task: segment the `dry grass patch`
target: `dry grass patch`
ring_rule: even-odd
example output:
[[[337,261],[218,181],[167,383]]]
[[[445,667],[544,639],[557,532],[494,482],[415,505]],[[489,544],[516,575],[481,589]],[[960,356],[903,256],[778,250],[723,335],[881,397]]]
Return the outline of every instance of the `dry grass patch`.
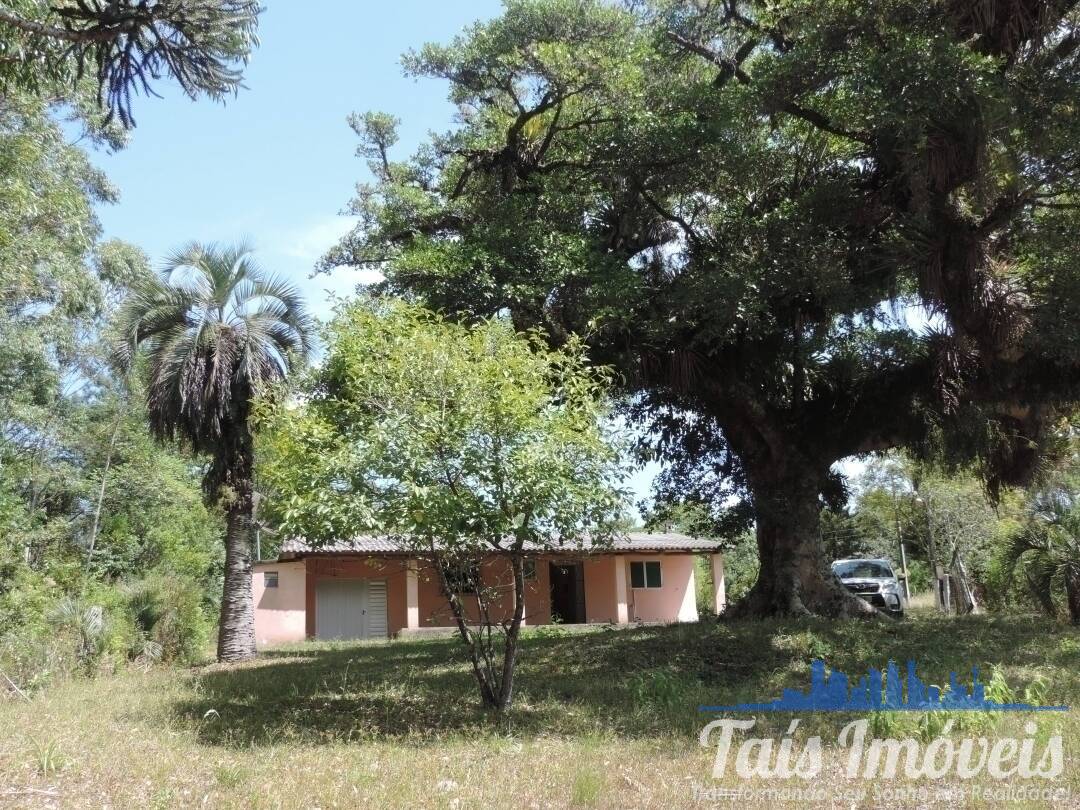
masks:
[[[538,807],[679,807],[691,804],[694,786],[716,786],[709,778],[713,752],[699,747],[696,736],[707,719],[696,706],[774,697],[782,687],[806,684],[810,657],[820,656],[849,673],[911,656],[920,662],[920,672],[966,671],[973,663],[986,673],[996,664],[1016,688],[1041,680],[1051,702],[1080,702],[1080,633],[1030,617],[955,619],[919,615],[904,623],[757,622],[645,628],[569,635],[531,632],[525,643],[516,707],[504,718],[494,719],[480,709],[464,658],[452,639],[367,644],[305,644],[271,650],[251,664],[180,671],[163,669],[63,683],[24,701],[0,702],[0,805],[76,807]],[[1080,798],[1077,714],[1040,716],[1040,738],[1059,730],[1066,739],[1066,784]],[[817,732],[828,742],[849,717],[804,716],[798,739]],[[1006,716],[995,724],[993,734],[1022,737],[1023,716]],[[790,716],[761,716],[757,726],[781,737]],[[832,781],[839,783],[838,751],[828,751],[827,764]],[[741,784],[730,775],[723,786]]]

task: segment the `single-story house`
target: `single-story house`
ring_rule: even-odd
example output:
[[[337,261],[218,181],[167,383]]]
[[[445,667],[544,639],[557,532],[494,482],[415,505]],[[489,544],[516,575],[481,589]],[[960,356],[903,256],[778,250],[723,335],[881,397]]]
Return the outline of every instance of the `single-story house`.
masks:
[[[316,547],[297,539],[286,540],[276,560],[255,562],[253,576],[256,640],[261,645],[312,638],[342,639],[391,637],[431,628],[456,626],[431,561],[391,539],[361,535],[350,540]],[[687,622],[698,620],[694,558],[706,554],[710,559],[714,583],[710,600],[718,613],[725,608],[723,558],[717,543],[678,534],[628,533],[603,546],[578,545],[554,552],[537,549],[526,560],[525,624],[534,625],[558,621],[566,624],[656,622]],[[509,561],[504,555],[491,554],[477,569],[479,580],[496,593],[490,613],[493,622],[510,617],[513,605],[513,582]]]

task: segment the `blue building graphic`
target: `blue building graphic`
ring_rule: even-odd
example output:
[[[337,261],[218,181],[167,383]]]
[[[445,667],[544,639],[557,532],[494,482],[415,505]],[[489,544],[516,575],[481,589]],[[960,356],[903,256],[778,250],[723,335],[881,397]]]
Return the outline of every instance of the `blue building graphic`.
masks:
[[[808,692],[785,688],[780,698],[766,703],[744,703],[726,706],[699,706],[701,712],[742,711],[746,712],[829,711],[857,712],[862,711],[1068,711],[1068,706],[1036,706],[1024,703],[1001,703],[985,698],[985,685],[979,682],[977,668],[972,667],[972,686],[970,691],[958,683],[955,672],[950,672],[948,689],[943,691],[937,686],[924,684],[916,674],[916,662],[908,660],[906,677],[902,678],[895,662],[890,661],[885,672],[872,668],[853,685],[846,674],[837,670],[827,673],[825,662],[819,659],[811,662],[811,683]]]

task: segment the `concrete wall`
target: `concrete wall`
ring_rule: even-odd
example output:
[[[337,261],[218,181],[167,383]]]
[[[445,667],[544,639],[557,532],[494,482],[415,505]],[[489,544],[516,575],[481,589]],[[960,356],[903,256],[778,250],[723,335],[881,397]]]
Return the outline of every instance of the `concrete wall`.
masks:
[[[306,637],[306,582],[305,563],[301,561],[291,562],[256,563],[253,567],[252,581],[255,615],[255,631],[257,645],[262,646],[290,641],[300,641]],[[264,588],[264,576],[265,572],[276,572],[278,576],[278,588]]]

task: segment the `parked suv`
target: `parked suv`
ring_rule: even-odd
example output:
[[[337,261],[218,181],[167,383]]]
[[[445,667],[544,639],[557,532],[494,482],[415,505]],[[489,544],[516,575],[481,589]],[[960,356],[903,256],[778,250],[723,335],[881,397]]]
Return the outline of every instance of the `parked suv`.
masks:
[[[901,587],[889,561],[885,559],[843,559],[832,562],[832,570],[846,588],[874,606],[898,618],[903,616],[904,608]]]

